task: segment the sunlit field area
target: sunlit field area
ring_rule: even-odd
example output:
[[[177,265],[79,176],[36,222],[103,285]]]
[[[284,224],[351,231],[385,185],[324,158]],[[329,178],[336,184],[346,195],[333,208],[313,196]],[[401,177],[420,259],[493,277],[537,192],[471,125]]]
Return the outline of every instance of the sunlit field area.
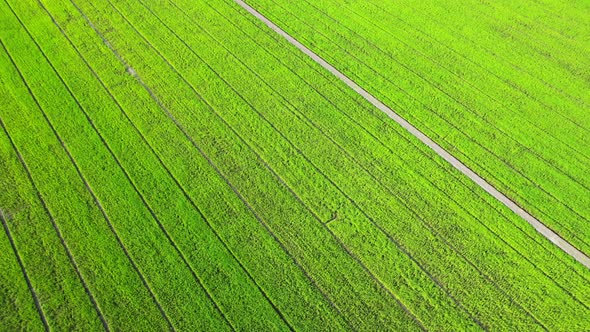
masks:
[[[0,331],[414,331],[590,331],[590,2],[583,0],[451,1],[387,0],[0,0]]]

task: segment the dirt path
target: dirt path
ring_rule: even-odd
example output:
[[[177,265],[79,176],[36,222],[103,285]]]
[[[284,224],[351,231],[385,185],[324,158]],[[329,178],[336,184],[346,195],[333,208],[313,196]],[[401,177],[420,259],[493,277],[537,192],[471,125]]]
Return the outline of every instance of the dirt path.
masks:
[[[545,225],[487,182],[481,177],[403,118],[353,81],[312,51],[295,39],[257,11],[241,0],[233,0],[239,5],[270,28],[341,80],[373,105],[386,114],[423,143],[427,145],[450,164],[468,177],[487,192],[529,223],[540,233],[564,251],[586,267],[590,269],[590,258],[586,255],[550,229]]]

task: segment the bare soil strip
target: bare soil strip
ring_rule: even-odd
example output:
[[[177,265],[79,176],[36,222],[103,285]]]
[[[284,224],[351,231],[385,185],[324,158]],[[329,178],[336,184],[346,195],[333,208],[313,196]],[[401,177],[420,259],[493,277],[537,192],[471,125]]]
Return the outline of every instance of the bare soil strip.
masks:
[[[298,41],[242,0],[233,0],[240,6],[296,47],[346,84],[352,89],[373,105],[386,114],[423,143],[429,147],[458,170],[515,213],[524,219],[545,237],[586,267],[590,269],[590,257],[583,253],[557,234],[502,193],[448,152],[395,112],[319,56]]]

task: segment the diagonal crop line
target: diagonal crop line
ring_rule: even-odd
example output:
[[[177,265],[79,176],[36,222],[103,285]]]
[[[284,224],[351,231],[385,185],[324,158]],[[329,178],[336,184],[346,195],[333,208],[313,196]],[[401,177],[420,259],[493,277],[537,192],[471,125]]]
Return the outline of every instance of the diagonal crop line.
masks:
[[[58,133],[35,95],[23,75],[10,53],[5,49],[14,67],[18,73],[20,78],[27,89],[31,97],[42,114],[45,120],[62,147],[84,184],[96,205],[99,209],[104,218],[123,252],[138,275],[143,284],[146,288],[155,304],[165,320],[171,331],[176,331],[168,316],[163,309],[157,298],[137,265],[130,255],[127,249],[118,234],[115,228],[103,207],[71,153],[64,141]],[[14,15],[21,23],[22,27],[28,32],[25,26],[13,10]],[[30,34],[29,35],[39,50],[42,50]],[[51,64],[47,58],[44,59],[50,64]]]
[[[473,113],[472,107],[468,107],[461,102],[444,91],[437,85],[429,81],[424,77],[401,62],[396,60],[392,54],[362,35],[342,24],[335,18],[325,11],[306,0],[313,8],[329,19],[361,39],[366,42],[381,53],[394,61],[426,81],[442,93],[443,93]],[[459,80],[488,98],[492,99],[496,103],[500,105],[504,108],[509,108],[505,104],[494,97],[489,95],[476,86],[454,72],[446,66],[442,65],[435,59],[426,55],[415,47],[410,45],[394,35],[388,34],[394,39],[403,44],[412,50],[414,54],[417,54],[426,58],[431,62],[442,68],[449,73],[454,76]],[[590,157],[586,155],[575,147],[564,141],[552,134],[544,131],[543,133],[565,145],[586,159],[590,159]],[[384,28],[365,17],[344,7],[355,15],[381,31],[388,33]],[[545,107],[548,105],[537,100],[532,96],[527,95],[528,98]],[[525,118],[523,120],[542,131],[544,130],[533,122]],[[565,120],[579,127],[574,121],[563,115]],[[517,141],[518,145],[522,143],[506,133],[502,132],[512,140]],[[484,122],[488,123],[490,121],[478,114],[477,117],[481,118]],[[555,113],[561,115],[557,110]],[[588,131],[585,127],[581,129]]]
[[[37,310],[42,321],[44,327],[46,331],[50,331],[48,323],[44,313],[41,307],[39,299],[37,294],[32,285],[23,263],[18,252],[11,234],[7,224],[6,218],[3,212],[0,209],[0,220],[4,229],[6,235],[11,245],[13,251],[18,262],[20,268],[34,301]],[[1,128],[5,129],[3,123]]]
[[[278,244],[297,267],[301,270],[304,275],[334,309],[340,313],[340,311],[302,266],[291,254],[283,243],[278,238],[263,219],[259,216],[241,194],[227,178],[224,174],[194,140],[183,126],[153,92],[151,88],[146,85],[141,77],[136,73],[132,73],[134,77],[150,95],[157,104],[202,156],[218,174],[244,204],[257,220],[266,230],[269,234]],[[127,68],[131,68],[128,64],[112,45],[73,1],[74,0],[70,0],[88,24],[93,29],[122,64]],[[295,330],[278,309],[274,303],[267,297],[273,307],[289,327],[291,331]],[[171,68],[175,70],[165,57],[146,40],[149,44]],[[187,83],[200,98],[200,96],[188,82]],[[129,22],[128,23],[135,31],[135,27]],[[144,39],[143,35],[136,30]],[[112,7],[118,11],[116,7]]]
[[[378,109],[383,112],[423,143],[429,147],[441,157],[491,195],[515,213],[521,217],[537,230],[541,234],[583,265],[590,269],[590,258],[561,237],[498,190],[464,164],[403,118],[398,114],[326,61],[302,44],[256,10],[241,0],[233,0],[240,6],[311,58],[316,62],[338,78]]]
[[[79,269],[79,267],[66,242],[54,218],[44,200],[33,179],[29,168],[17,148],[1,120],[0,121],[0,125],[4,130],[23,168],[25,169],[27,176],[43,207],[50,219],[53,227],[57,234],[61,243],[64,248],[67,255],[85,291],[94,307],[103,326],[106,332],[111,330],[95,298],[89,288]],[[0,211],[0,216],[1,218],[2,211]],[[6,229],[7,233],[8,229]]]
[[[444,28],[447,32],[455,34],[461,39],[473,45],[478,45],[479,49],[485,53],[504,62],[504,64],[512,67],[521,73],[540,82],[548,88],[559,93],[564,97],[575,101],[578,105],[586,103],[577,97],[573,96],[569,93],[552,84],[544,78],[536,76],[529,69],[523,68],[514,63],[504,56],[495,53],[487,47],[478,44],[463,33],[452,27],[445,26]],[[460,57],[485,71],[490,75],[493,76],[512,88],[518,90],[523,96],[543,105],[546,105],[536,97],[528,95],[522,87],[512,84],[506,79],[499,76],[483,63],[469,57],[443,42],[435,39],[431,34],[415,26],[411,26],[411,28],[424,36],[430,40],[444,47],[453,53]],[[580,128],[586,131],[590,131],[590,129],[583,126],[577,123],[563,114],[558,112],[563,118]],[[377,9],[388,14],[393,14],[389,11],[372,0],[368,2]],[[443,24],[431,15],[427,18],[443,28]],[[400,17],[395,18],[406,25],[410,26],[410,24]],[[357,16],[362,17],[358,13]]]
[[[322,220],[313,212],[293,190],[270,166],[248,142],[219,114],[215,111],[211,105],[204,99],[200,95],[190,83],[179,73],[180,76],[186,84],[190,86],[193,91],[200,97],[203,102],[207,104],[216,115],[244,144],[250,148],[261,162],[279,181],[311,214],[316,220],[323,224]],[[421,321],[403,304],[399,298],[376,277],[373,274],[357,257],[353,255],[339,239],[324,225],[327,230],[338,242],[342,249],[346,252],[361,265],[362,268],[397,302],[398,302],[404,311],[413,318],[422,329],[426,330]],[[187,48],[209,67],[209,69],[213,72],[222,80],[254,111],[258,112],[248,101],[227,82],[220,76],[202,59],[196,54],[192,48],[188,45],[172,30],[153,13],[150,9],[146,7],[149,11],[181,41],[184,43]],[[173,65],[169,63],[167,59],[154,47],[154,49],[168,64],[173,70],[177,71]],[[277,129],[269,123],[273,129]],[[340,311],[336,306],[336,310]],[[142,34],[136,30],[140,35]],[[129,22],[132,27],[133,25]]]
[[[165,228],[153,209],[148,203],[142,192],[137,188],[136,183],[132,180],[130,175],[126,169],[122,166],[121,162],[96,126],[94,122],[89,115],[87,110],[81,105],[78,99],[53,64],[50,63],[50,65],[55,73],[85,117],[89,124],[96,133],[107,150],[134,190],[137,194],[148,211],[166,238],[182,260],[195,280],[204,291],[207,297],[212,303],[215,308],[221,315],[228,325],[232,326],[223,313],[216,302],[211,296],[208,291],[204,286],[200,277],[196,273],[193,268],[188,262],[184,253],[178,248],[177,244]],[[49,60],[43,50],[39,46],[39,49],[47,60],[49,62]],[[32,39],[34,36],[30,35]]]
[[[475,144],[493,156],[497,158],[512,171],[516,172],[520,176],[524,178],[528,182],[535,186],[545,194],[562,204],[564,207],[577,216],[582,219],[586,219],[585,217],[558,198],[537,184],[530,178],[487,147],[476,141],[471,142]],[[432,114],[440,119],[462,134],[468,137],[466,133],[461,130],[458,126],[436,113],[433,109],[418,101]],[[464,154],[464,152],[460,151],[464,158],[481,168],[486,172],[490,172],[487,168],[477,161]],[[553,221],[569,233],[575,233],[571,229],[559,221],[553,220]],[[505,181],[491,174],[487,176],[503,185],[508,186]],[[434,132],[434,130],[424,123],[419,120],[415,119],[416,123],[420,121],[421,125],[429,130]],[[360,77],[356,80],[366,86],[371,86],[371,83],[363,81]],[[525,204],[529,201],[517,193],[512,193],[522,200]],[[382,76],[379,72],[369,66],[368,68],[377,75]],[[385,96],[381,100],[391,103],[395,103]],[[450,144],[446,137],[440,137],[440,140],[446,143]],[[547,217],[547,212],[545,212],[539,206],[539,212]],[[582,238],[577,240],[585,245],[589,245]],[[401,89],[403,93],[411,97],[407,91]],[[395,85],[395,83],[388,79],[384,78],[390,83]],[[356,58],[355,56],[347,52],[350,55]],[[305,38],[300,38],[300,40],[305,40]],[[307,23],[303,22],[305,24],[309,26]]]
[[[493,234],[501,241],[505,243],[525,259],[538,269],[546,276],[557,284],[560,288],[569,293],[564,287],[548,275],[546,271],[540,268],[526,257],[522,252],[514,247],[483,223],[480,219],[475,216],[468,210],[462,207],[465,212],[475,219]],[[345,112],[340,112],[356,125],[378,142],[392,154],[397,155],[390,147],[368,129]],[[303,78],[295,72],[290,71],[311,87],[317,93],[336,108],[339,108],[332,101]],[[419,149],[420,153],[425,157],[432,159],[421,147],[403,135],[401,135],[404,141]],[[536,243],[541,245],[539,240],[525,232],[518,224],[514,224],[517,229],[524,235],[532,240]],[[419,171],[418,172],[421,176],[432,185],[438,189],[441,193],[445,193],[438,185],[433,182],[425,175]],[[506,218],[508,217],[496,208],[486,201],[487,206],[493,209],[499,214]],[[329,74],[324,73],[317,69],[313,68],[315,72],[327,79]],[[227,17],[221,13],[214,7],[210,7],[220,15],[230,22]],[[258,43],[249,35],[246,36],[259,47],[263,47]],[[294,50],[290,53],[302,59],[298,51]],[[473,188],[468,187],[469,191],[481,198],[480,194],[476,193]],[[588,280],[585,276],[581,275],[577,270],[571,270],[576,274],[584,279]],[[281,59],[272,53],[269,53],[278,61],[285,65]],[[334,217],[324,223],[328,224],[338,219]],[[366,107],[358,101],[353,100],[358,106]],[[460,180],[461,175],[452,175],[455,179]],[[339,91],[346,93],[345,88],[338,87]],[[260,28],[260,30],[269,34],[273,33]],[[452,198],[450,199],[458,205],[461,204]],[[440,161],[434,160],[438,165],[442,166]],[[249,14],[239,11],[244,16]],[[562,262],[565,262],[562,259],[555,257]],[[580,302],[582,305],[586,306],[584,303]],[[571,293],[570,295],[575,298]]]
[[[237,135],[244,144],[250,148],[261,162],[298,201],[306,208],[315,219],[321,223],[324,224],[322,220],[315,212],[310,209],[300,197],[282,178],[279,174],[277,174],[255,149],[232,127],[227,123],[225,119],[216,112],[210,104],[201,97],[201,98],[216,114],[228,127],[233,132]],[[356,256],[352,254],[350,250],[324,225],[323,225],[328,231],[339,243],[343,250],[347,252],[351,257],[355,259],[372,278],[374,280],[399,303],[402,308],[406,312],[425,330],[425,328],[422,323],[418,318],[414,316],[400,300],[376,277],[373,274]],[[186,47],[202,61],[205,63],[210,70],[233,90],[251,109],[255,111],[275,130],[293,146],[300,153],[299,149],[296,147],[285,137],[261,114],[247,100],[216,72],[202,59],[196,54],[192,48],[183,41]],[[179,73],[179,74],[183,79],[193,90],[196,94],[200,96],[191,84]],[[181,42],[183,40],[161,20],[160,22],[165,25]],[[208,34],[207,30],[200,28]],[[170,63],[171,68],[175,68]],[[227,51],[233,55],[229,50]],[[165,57],[161,55],[163,59]]]
[[[374,221],[364,210],[360,208],[356,202],[351,198],[323,172],[296,146],[261,113],[243,97],[232,87],[232,90],[252,109],[274,130],[286,141],[323,177],[328,181],[368,219],[373,224],[384,234],[404,253],[431,279],[461,307],[463,307],[441,284],[441,283],[428,272],[424,268],[412,255],[380,227]],[[346,151],[328,135],[303,114],[301,114],[312,126],[316,128],[333,143],[353,162],[357,164],[361,167],[368,173],[368,171]],[[319,217],[303,201],[293,190],[290,190],[293,195],[300,200],[303,205],[320,221],[326,225],[331,222],[336,220],[338,216],[334,215],[329,221],[321,221]],[[249,67],[244,63],[234,54],[211,35],[203,27],[199,27],[214,39],[242,64],[245,68]],[[287,100],[277,91],[276,91],[265,82],[270,89],[279,95],[282,99],[293,111],[297,108]],[[330,233],[343,247],[348,254],[352,256],[351,252],[347,249],[342,241],[336,237],[332,231],[328,229]],[[255,72],[249,69],[258,78],[263,82],[265,81]],[[196,56],[200,58],[189,45],[185,44]],[[391,293],[393,292],[387,286],[383,285],[384,289]],[[472,317],[476,323],[483,327],[481,323],[476,318]],[[216,73],[218,77],[231,87],[231,85]],[[290,188],[281,178],[280,180],[284,185]],[[381,284],[382,283],[377,277],[373,278]],[[170,2],[180,10],[182,10],[172,2]],[[216,8],[210,7],[218,13]],[[178,40],[182,40],[178,35]],[[299,76],[294,71],[293,74]],[[199,24],[193,21],[197,26]],[[213,68],[209,68],[214,72]],[[278,62],[281,60],[277,58]],[[277,173],[278,179],[280,177]],[[303,78],[299,77],[304,81]]]
[[[274,129],[298,151],[314,168],[347,198],[351,202],[356,206],[356,202],[345,193],[316,166],[295,146],[279,131],[269,122],[270,126]],[[311,120],[304,115],[306,114],[301,114],[311,125],[315,127],[325,136],[337,146],[343,153],[347,155],[349,159],[364,169],[369,174],[373,174],[353,157],[327,134],[321,129]],[[464,209],[466,213],[477,220],[485,228],[489,231],[501,241],[505,243],[513,250],[538,269],[538,267],[520,252],[502,238],[469,211]],[[347,115],[346,116],[357,125],[362,128],[376,140],[393,154],[394,153],[390,148],[380,141],[378,137],[377,137],[367,130],[359,123],[355,121]],[[442,189],[437,185],[428,179],[429,178],[420,172],[418,172],[424,179],[443,193]],[[385,234],[387,234],[384,230],[373,221],[372,218],[363,211],[357,206],[369,220]],[[311,88],[324,98],[327,102],[331,103],[334,107],[339,108],[334,104],[320,92],[310,85]],[[540,269],[542,273],[557,284],[560,288],[569,293],[569,292],[549,276],[547,274],[544,270]],[[388,187],[372,175],[371,176],[387,190],[389,191]],[[282,96],[282,99],[294,109],[297,108]],[[306,81],[295,72],[291,71],[291,72],[309,85]],[[337,219],[333,216],[331,219],[325,222],[327,224]],[[284,63],[280,59],[270,53],[278,62]],[[228,19],[220,13],[215,8],[211,7],[211,8],[226,19]],[[451,198],[452,201],[459,206],[461,205],[455,199]],[[585,306],[587,306],[581,302],[574,296],[569,294],[580,303]],[[260,80],[265,81],[254,72],[253,72]],[[280,96],[282,95],[269,86],[269,87]],[[248,36],[256,44],[261,47],[258,43]],[[414,261],[416,260],[410,255],[406,253]],[[408,209],[414,213],[415,211],[408,207]],[[398,243],[394,241],[395,245],[399,247]],[[226,50],[230,53],[235,56],[230,50]],[[248,67],[238,59],[246,68]],[[433,279],[441,287],[440,283]],[[421,266],[421,269],[427,273]],[[261,117],[268,121],[260,114]],[[407,138],[404,139],[409,142]],[[387,237],[392,240],[390,236]],[[421,265],[416,262],[419,266]],[[405,249],[403,249],[405,253]]]

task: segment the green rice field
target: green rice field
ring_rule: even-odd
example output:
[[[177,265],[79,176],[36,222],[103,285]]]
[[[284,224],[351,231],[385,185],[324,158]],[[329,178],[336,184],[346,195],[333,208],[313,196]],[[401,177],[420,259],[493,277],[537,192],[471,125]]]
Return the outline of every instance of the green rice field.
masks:
[[[580,253],[574,258],[496,197],[332,73],[246,9],[240,0],[0,0],[0,331],[590,331],[590,268],[578,259],[590,255],[590,2],[583,0],[452,1],[382,0],[243,0],[252,8],[403,118]]]

